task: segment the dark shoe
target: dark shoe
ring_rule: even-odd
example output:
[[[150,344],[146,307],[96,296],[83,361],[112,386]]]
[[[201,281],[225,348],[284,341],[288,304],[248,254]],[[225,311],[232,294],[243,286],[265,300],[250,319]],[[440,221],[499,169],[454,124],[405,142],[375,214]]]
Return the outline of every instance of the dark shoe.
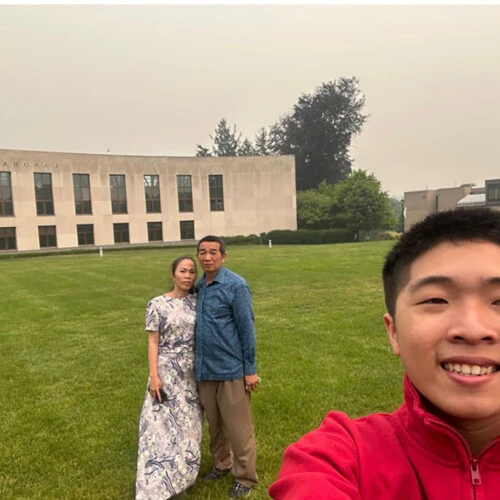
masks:
[[[229,498],[235,498],[239,497],[248,496],[251,492],[251,488],[247,487],[240,483],[236,482],[235,481],[229,493]]]
[[[217,469],[213,468],[204,476],[203,480],[207,482],[217,481],[218,480],[224,477],[229,473],[231,469],[227,469],[222,471],[218,471]]]

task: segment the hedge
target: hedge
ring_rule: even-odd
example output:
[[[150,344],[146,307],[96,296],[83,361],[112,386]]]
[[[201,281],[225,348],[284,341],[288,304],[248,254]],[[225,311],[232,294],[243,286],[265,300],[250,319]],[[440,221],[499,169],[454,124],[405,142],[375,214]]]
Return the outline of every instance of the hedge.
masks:
[[[231,236],[221,236],[226,246],[237,245],[260,245],[262,242],[260,236],[253,234],[244,236],[243,235]]]
[[[353,242],[356,238],[356,232],[351,230],[344,229],[303,230],[275,230],[261,234],[262,243],[267,245],[269,240],[271,240],[273,244],[319,244],[338,243]]]

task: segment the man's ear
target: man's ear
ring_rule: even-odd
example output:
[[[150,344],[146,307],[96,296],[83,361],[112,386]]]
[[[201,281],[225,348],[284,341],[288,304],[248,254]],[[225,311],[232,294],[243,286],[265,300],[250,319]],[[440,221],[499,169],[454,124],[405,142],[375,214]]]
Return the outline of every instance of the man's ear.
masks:
[[[385,327],[387,332],[388,338],[393,350],[394,354],[398,356],[400,355],[399,345],[398,343],[396,327],[395,322],[393,318],[389,313],[385,313],[383,317]]]

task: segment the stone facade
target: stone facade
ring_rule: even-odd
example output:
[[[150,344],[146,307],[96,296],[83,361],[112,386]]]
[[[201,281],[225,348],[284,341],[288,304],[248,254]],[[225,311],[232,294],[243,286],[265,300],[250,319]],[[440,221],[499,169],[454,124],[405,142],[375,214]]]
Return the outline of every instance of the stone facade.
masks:
[[[40,249],[40,226],[56,227],[57,248],[72,248],[80,246],[76,225],[93,226],[93,246],[110,246],[116,244],[115,224],[128,224],[129,244],[147,244],[151,239],[148,232],[148,223],[161,222],[162,242],[177,242],[181,240],[181,222],[193,227],[195,241],[208,234],[227,236],[257,234],[275,229],[296,229],[295,161],[293,156],[199,158],[195,157],[159,157],[0,150],[0,175],[4,174],[2,183],[10,182],[13,214],[9,216],[6,189],[1,196],[0,229],[6,233],[6,228],[15,228],[16,249],[21,252]],[[51,185],[54,211],[54,215],[37,215],[37,197],[34,182],[37,173],[48,173]],[[76,214],[73,174],[87,174],[90,182],[91,214]],[[113,213],[110,175],[125,176],[127,213]],[[145,176],[158,176],[161,212],[149,213],[146,209]],[[222,176],[223,208],[211,209],[209,176]],[[181,212],[179,201],[178,176],[189,176],[192,209]]]

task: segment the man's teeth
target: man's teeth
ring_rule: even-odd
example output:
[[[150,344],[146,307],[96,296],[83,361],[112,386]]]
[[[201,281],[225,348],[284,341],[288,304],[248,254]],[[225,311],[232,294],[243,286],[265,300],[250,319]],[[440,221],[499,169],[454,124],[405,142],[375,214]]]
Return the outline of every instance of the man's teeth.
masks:
[[[476,365],[472,365],[451,363],[444,363],[444,368],[448,371],[459,373],[463,375],[478,376],[483,375],[487,375],[497,370],[497,366],[488,366],[488,367]]]

